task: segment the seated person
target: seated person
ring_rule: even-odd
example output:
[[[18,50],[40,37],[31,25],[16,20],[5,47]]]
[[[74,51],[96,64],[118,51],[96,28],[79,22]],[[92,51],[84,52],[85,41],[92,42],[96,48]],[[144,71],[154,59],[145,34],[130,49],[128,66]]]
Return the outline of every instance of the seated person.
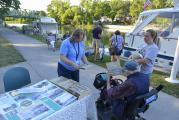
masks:
[[[70,35],[69,31],[66,31],[66,32],[63,36],[62,40],[64,40],[70,37]]]
[[[56,40],[54,35],[50,32],[47,37],[48,42],[49,42],[53,49],[54,51],[55,49],[55,40]]]
[[[137,62],[133,61],[129,61],[125,63],[124,68],[124,72],[127,76],[127,80],[126,80],[121,84],[116,85],[118,86],[114,86],[112,87],[107,89],[107,93],[106,97],[111,101],[112,109],[113,116],[118,120],[118,119],[122,119],[124,114],[124,110],[126,103],[126,101],[124,101],[124,98],[129,102],[133,100],[134,100],[135,97],[146,93],[149,92],[149,76],[148,76],[144,74],[139,72],[140,70],[139,64]]]

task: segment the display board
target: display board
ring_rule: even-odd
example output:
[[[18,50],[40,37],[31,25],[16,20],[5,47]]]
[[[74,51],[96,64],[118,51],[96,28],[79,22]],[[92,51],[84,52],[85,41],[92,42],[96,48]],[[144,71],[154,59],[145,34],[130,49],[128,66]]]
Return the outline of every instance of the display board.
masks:
[[[47,80],[43,80],[43,81],[37,83],[31,86],[19,89],[5,93],[0,95],[0,120],[39,120],[44,118],[57,111],[62,109],[66,106],[72,103],[77,100],[77,97],[57,86]]]

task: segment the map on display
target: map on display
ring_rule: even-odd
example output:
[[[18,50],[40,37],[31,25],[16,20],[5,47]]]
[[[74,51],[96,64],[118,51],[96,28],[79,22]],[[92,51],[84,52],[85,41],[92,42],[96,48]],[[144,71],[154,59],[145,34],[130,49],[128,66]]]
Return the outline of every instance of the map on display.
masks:
[[[61,109],[77,100],[77,97],[66,91],[61,88],[58,87],[52,83],[47,80],[44,80],[40,82],[31,86],[19,89],[3,94],[0,95],[0,120],[40,120]]]

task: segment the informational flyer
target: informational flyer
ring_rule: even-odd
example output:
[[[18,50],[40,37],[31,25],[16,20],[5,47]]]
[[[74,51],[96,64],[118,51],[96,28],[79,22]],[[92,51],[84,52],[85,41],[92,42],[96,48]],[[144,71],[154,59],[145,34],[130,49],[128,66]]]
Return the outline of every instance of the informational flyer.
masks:
[[[79,98],[77,99],[80,99],[86,96],[90,95],[91,91],[87,86],[83,85],[80,84],[80,83],[73,80],[62,77],[57,78],[59,79],[52,79],[51,82],[64,89],[73,95],[77,97]]]
[[[46,117],[48,115],[53,113],[54,111],[50,108],[44,104],[42,103],[36,103],[29,107],[24,109],[20,109],[18,112],[19,117],[24,120],[28,120],[37,119],[39,120]]]
[[[107,71],[108,69],[108,74],[114,75],[118,75],[122,74],[122,69],[119,63],[120,62],[108,62],[107,64],[106,62]]]
[[[66,91],[59,87],[58,87],[47,80],[44,80],[40,82],[31,86],[20,89],[19,89],[3,94],[0,95],[0,120],[40,120],[44,118],[70,104],[77,100],[77,97]]]
[[[70,104],[70,103],[75,101],[76,99],[77,98],[69,93],[66,92],[64,93],[60,96],[59,96],[53,100],[56,102],[63,107],[64,107]]]

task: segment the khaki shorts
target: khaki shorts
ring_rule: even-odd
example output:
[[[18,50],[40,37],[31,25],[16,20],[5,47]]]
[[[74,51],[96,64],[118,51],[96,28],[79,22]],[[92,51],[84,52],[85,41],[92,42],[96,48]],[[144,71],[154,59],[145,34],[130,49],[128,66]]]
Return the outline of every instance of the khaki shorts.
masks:
[[[100,48],[101,43],[101,39],[97,39],[93,38],[93,43],[92,44],[94,48]]]

